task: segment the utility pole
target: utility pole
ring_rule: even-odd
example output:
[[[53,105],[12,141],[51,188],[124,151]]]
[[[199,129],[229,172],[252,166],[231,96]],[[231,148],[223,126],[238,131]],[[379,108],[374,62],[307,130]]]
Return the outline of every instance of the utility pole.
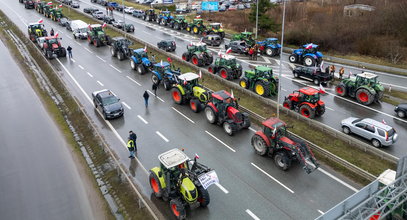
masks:
[[[284,37],[284,32],[285,18],[286,0],[282,0],[284,1],[283,6],[283,14],[282,27],[281,42],[280,59],[279,69],[278,80],[279,80],[278,85],[277,106],[277,118],[279,118],[280,103],[281,89],[281,82],[282,64],[283,47]]]
[[[256,28],[255,35],[255,39],[257,39],[258,33],[258,14],[259,4],[259,0],[257,0],[256,7]]]
[[[122,4],[123,8],[122,13],[123,11],[123,21],[125,25],[125,15],[124,8],[125,8],[124,4],[124,0],[122,0]],[[124,31],[124,26],[123,29]]]

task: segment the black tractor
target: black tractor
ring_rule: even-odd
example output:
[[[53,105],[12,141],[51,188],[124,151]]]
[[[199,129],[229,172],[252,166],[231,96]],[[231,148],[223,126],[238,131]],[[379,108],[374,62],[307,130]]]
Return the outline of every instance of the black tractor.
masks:
[[[131,51],[129,47],[129,46],[133,44],[132,41],[129,40],[123,37],[116,37],[112,39],[112,40],[110,49],[112,57],[116,57],[120,60],[123,60],[130,57],[131,55]]]

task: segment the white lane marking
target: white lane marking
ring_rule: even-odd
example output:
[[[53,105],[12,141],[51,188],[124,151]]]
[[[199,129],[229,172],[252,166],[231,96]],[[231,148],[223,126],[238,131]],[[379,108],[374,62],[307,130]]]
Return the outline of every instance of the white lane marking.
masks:
[[[72,57],[70,60],[75,63],[76,62]]]
[[[104,86],[104,84],[103,84],[99,81],[97,81],[98,84],[102,86]]]
[[[149,90],[147,90],[147,91],[158,99],[162,102],[166,102],[164,100],[157,96],[152,92]]]
[[[127,104],[124,102],[121,103],[128,108],[130,111],[131,109],[131,107]]]
[[[77,66],[82,69],[83,71],[84,69],[84,67],[80,65]]]
[[[142,116],[138,115],[137,116],[140,120],[146,124],[148,124],[148,123]]]
[[[386,85],[393,87],[405,89],[407,89],[407,87],[397,85],[393,84],[385,83],[382,82],[381,84]]]
[[[257,132],[257,130],[253,129],[255,128],[249,127],[249,131],[250,130],[254,132]]]
[[[286,92],[287,90],[283,88],[281,88],[281,90]]]
[[[355,192],[356,192],[360,191],[358,190],[347,183],[341,180],[330,173],[326,171],[320,167],[316,170],[318,170],[335,180],[348,188]]]
[[[282,186],[289,191],[289,192],[294,193],[294,191],[290,189],[290,188],[286,186],[282,183],[273,177],[262,169],[253,163],[251,163],[252,165],[267,176]]]
[[[93,78],[93,75],[91,73],[87,72],[88,75],[92,78]]]
[[[77,45],[82,46],[79,42],[75,41],[74,41]],[[73,39],[70,37],[69,37],[69,38]]]
[[[179,111],[173,107],[171,108],[178,113],[192,123],[195,124],[195,122]]]
[[[230,193],[229,192],[229,191],[224,188],[221,184],[217,183],[214,184],[226,194]]]
[[[161,137],[164,141],[169,142],[169,140],[163,135],[158,131],[156,131],[156,134]]]
[[[149,32],[143,31],[143,33],[150,35],[151,35]]]
[[[93,54],[93,52],[87,48],[85,47],[84,46],[85,50],[86,50],[92,54]]]
[[[117,71],[121,73],[122,73],[122,71],[115,67],[111,64],[108,65]]]
[[[331,110],[331,111],[335,111],[335,110],[329,107],[324,106],[326,107],[324,108]]]
[[[267,57],[263,56],[261,56],[264,60],[266,63],[271,63],[271,62]]]
[[[322,211],[318,209],[317,211],[322,215],[325,213],[323,212]]]
[[[60,32],[62,35],[63,33],[63,31],[59,30],[57,31]]]
[[[104,62],[106,62],[106,60],[105,60],[99,56],[97,55],[95,56]]]
[[[252,212],[248,209],[246,209],[246,213],[251,216],[254,220],[260,220],[260,218],[259,218]]]
[[[133,79],[129,76],[126,76],[128,79],[135,83],[139,86],[141,86],[141,84],[137,82],[137,81]]]
[[[66,35],[68,38],[72,40],[73,38],[68,35]]]
[[[205,130],[206,133],[216,140],[229,149],[233,152],[237,152],[235,150],[223,142],[219,139],[209,132]]]

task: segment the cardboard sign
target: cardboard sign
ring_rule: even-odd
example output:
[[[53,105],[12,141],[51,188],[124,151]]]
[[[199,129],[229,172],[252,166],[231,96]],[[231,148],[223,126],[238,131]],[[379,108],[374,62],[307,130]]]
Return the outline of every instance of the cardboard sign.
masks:
[[[217,175],[215,171],[216,170],[213,170],[207,173],[201,174],[203,175],[198,176],[198,179],[202,186],[206,189],[211,185],[217,183],[219,183],[219,180]]]

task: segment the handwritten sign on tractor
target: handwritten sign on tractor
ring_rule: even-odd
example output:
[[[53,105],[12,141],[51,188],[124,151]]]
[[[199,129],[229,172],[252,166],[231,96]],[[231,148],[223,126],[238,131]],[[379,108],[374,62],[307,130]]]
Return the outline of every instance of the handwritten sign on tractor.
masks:
[[[204,188],[206,189],[211,185],[217,183],[219,183],[219,180],[217,175],[215,171],[216,170],[213,170],[207,173],[201,174],[203,175],[198,176],[198,179]]]

